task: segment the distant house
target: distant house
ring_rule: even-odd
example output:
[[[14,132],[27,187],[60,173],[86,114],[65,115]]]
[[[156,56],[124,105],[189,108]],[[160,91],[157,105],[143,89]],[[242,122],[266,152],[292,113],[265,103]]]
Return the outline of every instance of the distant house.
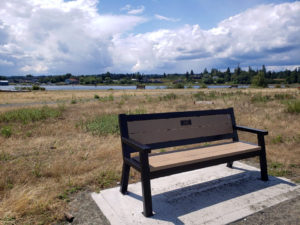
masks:
[[[65,82],[67,84],[79,84],[79,80],[72,78],[68,79],[66,79]]]
[[[0,86],[5,86],[9,85],[9,82],[6,80],[0,80]]]

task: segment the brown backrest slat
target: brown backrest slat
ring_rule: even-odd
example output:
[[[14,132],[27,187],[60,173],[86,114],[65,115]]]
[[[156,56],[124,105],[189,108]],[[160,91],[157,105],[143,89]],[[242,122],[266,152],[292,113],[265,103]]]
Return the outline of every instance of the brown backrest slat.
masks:
[[[143,144],[149,144],[166,142],[173,141],[190,139],[202,137],[208,137],[229,134],[233,133],[231,116],[229,113],[227,114],[205,115],[201,116],[197,116],[181,117],[165,119],[155,119],[143,120],[129,121],[127,122],[128,130],[128,136],[133,139]]]

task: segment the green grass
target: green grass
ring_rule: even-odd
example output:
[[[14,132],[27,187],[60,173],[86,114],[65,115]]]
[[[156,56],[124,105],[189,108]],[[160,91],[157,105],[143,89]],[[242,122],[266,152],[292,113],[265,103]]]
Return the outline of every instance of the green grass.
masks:
[[[287,170],[288,169],[283,168],[283,164],[276,162],[271,162],[269,166],[268,165],[269,174],[272,176],[280,176],[278,177],[286,176],[291,174],[291,171]]]
[[[98,97],[99,101],[103,102],[114,101],[114,97],[111,93],[109,96],[99,97],[99,99]]]
[[[118,115],[114,114],[103,114],[105,115],[101,115],[97,116],[90,120],[85,121],[85,122],[81,121],[75,125],[77,126],[75,127],[80,127],[93,134],[94,135],[102,136],[105,135],[110,135],[119,134],[119,130]],[[138,108],[133,111],[130,111],[126,114],[145,114],[146,110],[143,108]]]
[[[255,95],[251,97],[251,102],[254,103],[265,103],[272,100],[271,96],[267,95],[255,94]]]
[[[251,99],[251,101],[252,103],[259,102],[265,103],[272,100],[271,96],[267,95],[264,96],[260,94],[258,94],[254,95]]]
[[[12,135],[12,131],[11,127],[7,126],[5,126],[1,128],[1,135],[4,137],[8,138]]]
[[[101,136],[102,135],[117,134],[119,133],[118,116],[114,114],[104,114],[106,115],[96,116],[94,119],[86,121],[86,122],[82,124],[86,131],[91,132],[92,132],[92,134]]]
[[[283,143],[284,141],[282,136],[281,135],[277,135],[279,136],[274,137],[271,142],[274,144]]]
[[[284,93],[280,93],[282,94],[275,94],[274,97],[275,100],[286,100],[293,99],[296,97],[290,94]]]
[[[162,101],[166,101],[175,100],[177,97],[177,95],[173,93],[168,93],[170,94],[167,94],[163,96],[159,96],[159,100]]]
[[[116,171],[110,170],[106,170],[108,171],[102,171],[97,178],[97,182],[99,186],[100,189],[102,189],[110,187],[115,186],[118,181],[120,180],[120,176],[118,172]]]
[[[3,161],[8,161],[14,158],[8,153],[2,151],[1,153],[0,151],[0,161],[5,162]]]
[[[204,101],[208,99],[208,98],[204,92],[198,92],[194,94],[193,93],[193,97],[197,100],[195,101]]]
[[[70,195],[75,193],[81,190],[81,188],[76,186],[75,187],[71,187],[67,189],[62,193],[58,196],[58,199],[63,200],[67,202],[71,201],[70,200]]]
[[[289,113],[298,113],[296,114],[300,113],[300,100],[295,100],[297,101],[289,101],[287,104],[286,112],[287,111]]]
[[[50,118],[56,118],[61,116],[63,111],[64,111],[64,107],[53,108],[47,107],[49,106],[45,106],[41,108],[27,108],[10,111],[0,114],[0,122],[4,122],[8,123],[13,122],[20,122],[24,124],[28,124],[29,122],[33,122],[43,120]]]

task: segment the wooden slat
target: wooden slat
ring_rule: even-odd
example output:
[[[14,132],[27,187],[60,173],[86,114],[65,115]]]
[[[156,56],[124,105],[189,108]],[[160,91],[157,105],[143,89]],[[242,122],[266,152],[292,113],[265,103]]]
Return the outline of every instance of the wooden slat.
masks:
[[[175,167],[177,166],[190,164],[219,158],[223,158],[223,157],[236,155],[248,152],[260,150],[260,146],[241,142],[232,142],[234,143],[229,143],[218,145],[206,147],[202,147],[200,148],[181,151],[174,151],[169,153],[163,154],[150,155],[149,157],[150,171],[155,171]],[[136,160],[139,160],[138,157],[135,157]]]
[[[191,117],[187,117],[164,119],[148,120],[132,121],[128,122],[128,131],[129,137],[141,143],[146,144],[164,142],[178,140],[190,139],[200,137],[216,136],[217,135],[229,134],[233,132],[232,127],[232,123],[231,119],[230,114],[220,114],[216,115],[200,116]]]

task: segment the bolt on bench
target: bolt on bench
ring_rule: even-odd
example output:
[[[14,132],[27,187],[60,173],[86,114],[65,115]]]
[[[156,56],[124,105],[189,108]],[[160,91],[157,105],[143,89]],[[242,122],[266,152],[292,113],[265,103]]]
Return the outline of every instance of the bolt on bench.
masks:
[[[199,111],[177,112],[148,114],[132,115],[119,114],[119,120],[123,158],[123,167],[120,190],[122,194],[126,194],[128,185],[130,167],[134,168],[141,173],[141,177],[143,201],[143,212],[144,216],[148,217],[153,215],[152,208],[152,201],[150,179],[211,166],[219,164],[226,163],[228,167],[232,167],[233,161],[256,156],[260,158],[261,178],[264,182],[268,180],[267,166],[264,137],[269,132],[261,130],[236,125],[233,108],[223,109]],[[188,149],[177,150],[161,153],[151,153],[151,150],[214,141],[227,139],[226,143]],[[252,144],[239,141],[237,131],[239,130],[257,134],[258,144]],[[139,157],[132,157],[131,153],[139,152]],[[228,142],[228,138],[233,141]]]

